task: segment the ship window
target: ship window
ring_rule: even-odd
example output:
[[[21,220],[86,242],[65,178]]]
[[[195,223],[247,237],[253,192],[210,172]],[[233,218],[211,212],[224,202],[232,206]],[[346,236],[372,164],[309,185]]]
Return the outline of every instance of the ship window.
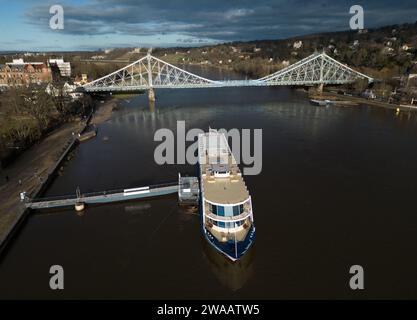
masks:
[[[210,219],[209,218],[209,222],[212,224],[217,226],[217,221]]]
[[[233,214],[234,216],[239,215],[239,206],[234,206],[233,209]]]
[[[234,206],[233,209],[233,215],[236,216],[241,214],[241,212],[242,214],[244,210],[243,205],[237,205],[239,206]]]
[[[213,214],[217,214],[217,206],[213,205],[209,205],[211,206],[211,211]]]
[[[225,211],[223,206],[217,206],[217,215],[222,216],[226,215],[225,214]]]
[[[225,208],[224,206],[225,216],[230,217],[232,217],[234,214],[233,207],[229,206],[226,206]]]
[[[224,228],[225,228],[225,222],[218,221],[218,226]]]

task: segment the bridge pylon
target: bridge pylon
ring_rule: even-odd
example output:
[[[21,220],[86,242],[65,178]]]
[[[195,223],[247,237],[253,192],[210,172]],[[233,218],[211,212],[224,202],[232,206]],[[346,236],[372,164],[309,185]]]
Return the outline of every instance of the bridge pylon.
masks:
[[[319,93],[321,95],[323,93],[324,83],[320,83],[317,87],[317,93]]]
[[[154,89],[152,88],[154,87],[150,87],[148,91],[148,97],[149,101],[154,102],[155,102],[156,98]]]

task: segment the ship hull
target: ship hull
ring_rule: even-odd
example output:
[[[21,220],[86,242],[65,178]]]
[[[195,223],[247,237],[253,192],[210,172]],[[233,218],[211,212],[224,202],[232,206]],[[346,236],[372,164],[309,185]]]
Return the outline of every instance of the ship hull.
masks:
[[[246,254],[252,246],[255,240],[256,236],[256,229],[254,224],[252,223],[251,227],[244,241],[240,241],[236,243],[223,243],[217,240],[214,236],[205,226],[204,219],[205,219],[204,214],[202,210],[202,205],[204,197],[200,192],[199,202],[199,206],[200,222],[201,231],[206,241],[217,251],[232,261],[236,261]]]
[[[254,225],[252,225],[245,240],[237,242],[221,242],[216,239],[207,228],[203,226],[203,233],[206,240],[212,247],[225,256],[231,260],[236,261],[246,254],[247,252],[252,246],[254,242],[256,234]]]

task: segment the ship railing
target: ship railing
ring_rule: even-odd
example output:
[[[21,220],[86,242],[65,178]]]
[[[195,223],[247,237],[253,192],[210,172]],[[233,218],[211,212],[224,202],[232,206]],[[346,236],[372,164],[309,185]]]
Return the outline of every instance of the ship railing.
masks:
[[[252,210],[246,210],[242,213],[238,215],[234,216],[220,216],[215,214],[208,210],[206,211],[206,215],[214,220],[219,221],[231,222],[239,220],[243,220],[243,219],[248,217],[252,214]]]

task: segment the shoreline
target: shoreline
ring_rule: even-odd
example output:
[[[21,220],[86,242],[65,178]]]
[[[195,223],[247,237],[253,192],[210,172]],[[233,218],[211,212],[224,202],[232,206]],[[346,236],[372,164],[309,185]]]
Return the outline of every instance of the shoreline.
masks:
[[[392,104],[385,102],[372,100],[361,97],[345,95],[340,94],[332,92],[323,92],[320,99],[330,99],[335,98],[343,103],[343,101],[352,102],[356,104],[354,105],[347,104],[346,106],[352,106],[365,105],[369,106],[382,108],[394,110],[405,111],[417,111],[417,106],[410,106],[398,104]],[[309,95],[309,99],[314,99],[314,96]],[[321,95],[317,95],[317,97]]]
[[[117,104],[116,99],[111,99],[95,107],[92,116],[83,121],[80,118],[75,121],[66,123],[56,129],[26,151],[3,171],[2,180],[0,184],[0,198],[2,201],[0,204],[0,258],[7,245],[16,233],[20,230],[20,226],[24,223],[30,212],[20,200],[20,192],[25,191],[31,197],[37,197],[44,191],[52,180],[56,177],[56,173],[62,162],[67,156],[77,145],[74,135],[82,132],[91,124],[98,125],[108,120],[112,113],[113,109]],[[5,182],[5,175],[9,180]]]
[[[101,103],[96,107],[89,123],[95,125],[99,125],[105,122],[110,119],[111,116],[113,111],[118,104],[118,100],[113,97],[103,103]]]

